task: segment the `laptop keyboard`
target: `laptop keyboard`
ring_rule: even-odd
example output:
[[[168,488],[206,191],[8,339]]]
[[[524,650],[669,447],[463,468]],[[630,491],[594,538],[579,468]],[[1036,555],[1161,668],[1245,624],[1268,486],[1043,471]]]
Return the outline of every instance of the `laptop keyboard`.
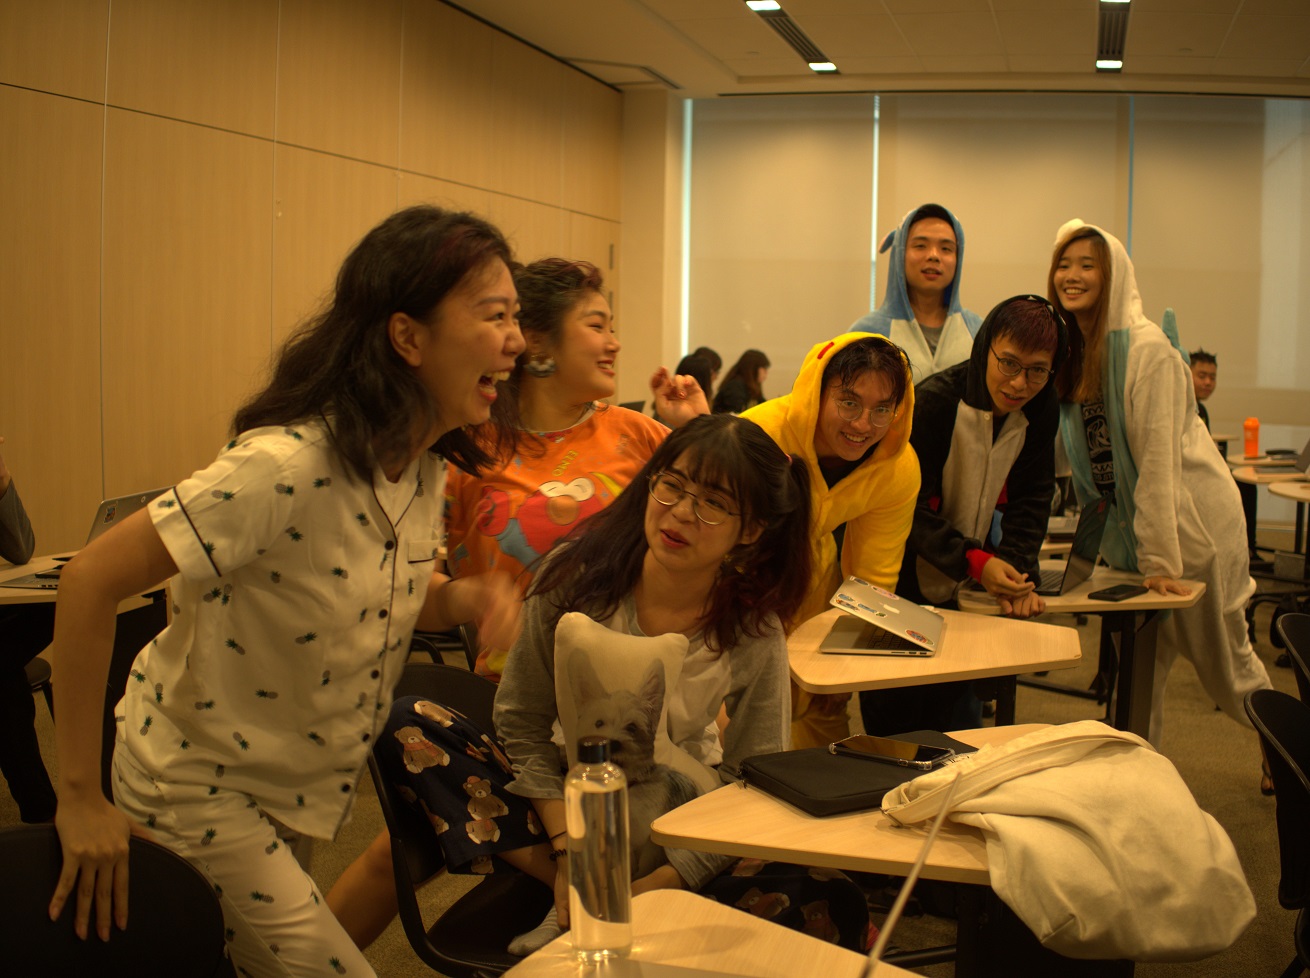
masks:
[[[1058,591],[1061,586],[1065,572],[1063,568],[1056,569],[1046,569],[1041,572],[1041,579],[1038,588],[1038,592]]]

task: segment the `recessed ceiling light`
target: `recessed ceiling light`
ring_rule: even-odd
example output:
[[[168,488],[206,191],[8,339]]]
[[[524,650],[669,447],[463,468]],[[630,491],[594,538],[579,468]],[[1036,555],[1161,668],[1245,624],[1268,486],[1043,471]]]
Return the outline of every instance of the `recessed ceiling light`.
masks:
[[[809,62],[808,67],[812,70],[821,73],[832,73],[837,71],[837,66],[831,62]]]
[[[1118,72],[1122,70],[1123,64],[1123,60],[1107,59],[1096,60],[1096,70],[1102,72]]]
[[[746,5],[753,11],[757,12],[761,11],[780,10],[781,7],[777,0],[746,0]]]
[[[1101,3],[1106,4],[1126,4],[1130,2],[1130,0],[1100,0]]]

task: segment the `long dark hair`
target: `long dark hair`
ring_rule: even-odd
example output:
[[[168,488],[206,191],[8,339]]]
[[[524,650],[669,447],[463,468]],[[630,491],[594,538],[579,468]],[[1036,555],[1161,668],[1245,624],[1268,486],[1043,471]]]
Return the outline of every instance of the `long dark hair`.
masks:
[[[578,610],[598,619],[610,617],[639,581],[646,552],[645,524],[649,479],[682,459],[681,470],[695,483],[721,485],[733,495],[741,511],[741,527],[761,527],[755,540],[731,550],[713,585],[703,626],[706,646],[719,653],[731,648],[741,635],[762,636],[769,616],[775,612],[785,627],[792,624],[808,592],[811,565],[809,479],[804,463],[785,454],[758,424],[730,414],[700,416],[670,434],[625,491],[610,506],[586,520],[552,550],[529,590],[529,595],[543,595],[554,607],[556,615]]]
[[[404,313],[419,322],[430,323],[438,304],[470,276],[488,274],[492,261],[512,262],[510,247],[496,227],[472,215],[421,204],[395,213],[365,235],[341,264],[330,303],[296,330],[278,353],[268,385],[237,410],[231,423],[234,435],[264,425],[288,424],[322,415],[330,420],[336,448],[359,478],[370,482],[375,462],[385,467],[407,461],[412,456],[415,429],[429,429],[437,420],[437,408],[428,392],[392,347],[387,324],[394,313]],[[444,434],[431,448],[472,475],[493,462],[501,439],[494,425],[490,431],[458,428]]]
[[[1101,394],[1102,357],[1107,325],[1105,320],[1111,286],[1112,265],[1109,247],[1103,236],[1094,228],[1084,227],[1077,230],[1054,251],[1048,275],[1048,295],[1050,302],[1062,311],[1068,324],[1070,354],[1056,375],[1056,389],[1061,400],[1084,404],[1095,402]],[[1073,243],[1082,238],[1091,242],[1095,260],[1102,275],[1101,293],[1090,317],[1092,324],[1090,332],[1084,332],[1075,315],[1064,310],[1054,283],[1054,275],[1064,254]]]
[[[728,372],[720,385],[720,390],[732,379],[739,378],[745,385],[752,400],[757,403],[765,400],[759,379],[759,369],[771,367],[769,359],[762,351],[748,348]]]

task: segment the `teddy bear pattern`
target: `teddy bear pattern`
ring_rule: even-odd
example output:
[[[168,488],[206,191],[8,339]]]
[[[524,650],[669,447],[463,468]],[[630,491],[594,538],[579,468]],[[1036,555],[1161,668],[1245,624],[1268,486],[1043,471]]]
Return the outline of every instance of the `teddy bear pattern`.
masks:
[[[395,730],[395,736],[402,746],[402,754],[405,767],[410,773],[418,774],[431,767],[444,766],[450,764],[450,756],[446,751],[426,739],[418,727],[406,726]]]

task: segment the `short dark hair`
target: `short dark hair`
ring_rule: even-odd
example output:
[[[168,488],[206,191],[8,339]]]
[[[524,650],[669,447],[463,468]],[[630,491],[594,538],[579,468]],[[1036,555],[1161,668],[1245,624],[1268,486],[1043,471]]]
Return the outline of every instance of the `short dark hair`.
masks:
[[[270,381],[235,412],[231,425],[233,434],[268,425],[285,425],[323,415],[330,419],[335,446],[358,478],[370,483],[375,462],[386,466],[409,460],[415,429],[429,430],[439,419],[431,396],[393,347],[388,326],[394,313],[402,313],[419,322],[431,323],[439,304],[469,277],[486,274],[494,261],[513,262],[509,245],[496,227],[473,215],[420,204],[394,213],[366,234],[343,261],[329,305],[297,328],[277,354]],[[472,475],[492,463],[504,431],[498,426],[475,429],[457,428],[444,434],[432,448]]]
[[[811,569],[809,473],[804,462],[785,453],[756,423],[732,414],[701,415],[671,433],[660,445],[627,489],[608,507],[584,521],[553,548],[530,587],[529,596],[544,595],[550,603],[552,617],[580,610],[599,621],[609,617],[638,584],[648,547],[644,531],[649,479],[685,457],[686,477],[699,484],[719,485],[736,499],[743,527],[758,526],[761,531],[754,541],[731,550],[714,583],[703,624],[706,646],[719,653],[732,647],[743,635],[762,636],[769,616],[776,613],[784,626],[792,626],[809,590]]]
[[[953,232],[955,225],[952,216],[943,206],[929,202],[917,208],[906,225],[907,230],[919,221],[932,218],[939,219],[951,225]]]
[[[1192,364],[1201,363],[1209,364],[1217,367],[1217,360],[1216,355],[1201,348],[1190,353],[1189,357]]]
[[[991,327],[991,339],[994,344],[1005,337],[1023,350],[1050,352],[1054,361],[1058,353],[1059,337],[1054,308],[1046,300],[1034,297],[1030,299],[1009,299],[998,311]]]
[[[712,373],[718,373],[722,368],[722,357],[714,350],[706,346],[700,346],[689,355],[702,357],[708,361],[711,367]]]
[[[824,369],[821,382],[821,390],[826,390],[835,383],[843,389],[851,389],[860,377],[869,372],[881,373],[890,385],[894,403],[899,406],[905,398],[908,383],[909,361],[902,349],[887,340],[871,338],[850,343],[835,354]]]
[[[708,360],[701,356],[693,354],[684,357],[680,360],[675,369],[675,375],[689,375],[694,377],[704,391],[708,392],[711,386],[712,369]]]
[[[550,257],[512,268],[513,277],[520,304],[519,323],[524,334],[539,334],[552,344],[557,342],[565,315],[590,293],[600,293],[603,287],[603,276],[597,267],[589,262]],[[520,357],[516,375],[527,358],[526,351]]]

